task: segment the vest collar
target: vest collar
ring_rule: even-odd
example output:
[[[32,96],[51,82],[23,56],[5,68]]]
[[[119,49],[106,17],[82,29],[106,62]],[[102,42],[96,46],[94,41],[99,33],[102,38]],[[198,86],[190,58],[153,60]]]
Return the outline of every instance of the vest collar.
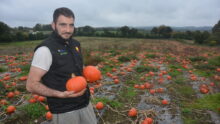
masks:
[[[59,43],[64,45],[68,43],[66,42],[70,43],[70,42],[72,38],[72,37],[66,40],[67,39],[63,39],[60,35],[59,36],[57,32],[53,31],[51,36],[53,36],[51,37],[55,39],[55,41],[57,41]]]

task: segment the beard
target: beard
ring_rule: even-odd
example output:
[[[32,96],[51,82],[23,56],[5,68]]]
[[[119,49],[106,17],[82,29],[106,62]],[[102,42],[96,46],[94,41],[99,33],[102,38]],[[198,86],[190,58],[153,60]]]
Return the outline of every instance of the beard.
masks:
[[[70,32],[64,32],[64,33],[59,34],[58,30],[57,29],[55,25],[55,30],[54,31],[58,37],[59,36],[61,38],[65,40],[71,39],[73,35],[73,33],[70,33]],[[67,34],[67,35],[70,35],[69,38],[63,38],[62,35],[66,35]],[[62,35],[61,34],[62,34]]]

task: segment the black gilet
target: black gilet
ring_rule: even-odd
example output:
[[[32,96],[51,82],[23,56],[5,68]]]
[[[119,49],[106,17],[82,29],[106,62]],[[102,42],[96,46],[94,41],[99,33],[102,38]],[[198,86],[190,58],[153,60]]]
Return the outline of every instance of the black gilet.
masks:
[[[82,74],[83,65],[83,61],[81,53],[80,43],[72,38],[67,41],[68,43],[63,39],[55,32],[53,32],[50,37],[49,37],[36,47],[35,50],[40,47],[44,46],[48,47],[52,55],[52,64],[50,68],[46,74],[42,77],[42,83],[48,87],[57,90],[62,91],[66,91],[66,84],[67,80],[71,78],[71,74],[73,73],[77,76],[81,76]],[[85,93],[81,96],[73,98],[65,98],[47,97],[47,100],[49,108],[52,113],[61,113],[68,112],[74,110],[80,109],[87,106],[89,102],[90,97],[90,93],[87,85],[87,89]]]

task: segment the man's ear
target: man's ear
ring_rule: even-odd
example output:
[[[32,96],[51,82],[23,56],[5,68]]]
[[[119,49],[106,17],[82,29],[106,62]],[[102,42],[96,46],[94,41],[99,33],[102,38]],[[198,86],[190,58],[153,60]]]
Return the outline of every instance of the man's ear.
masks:
[[[55,30],[55,23],[53,21],[51,24],[52,29]]]

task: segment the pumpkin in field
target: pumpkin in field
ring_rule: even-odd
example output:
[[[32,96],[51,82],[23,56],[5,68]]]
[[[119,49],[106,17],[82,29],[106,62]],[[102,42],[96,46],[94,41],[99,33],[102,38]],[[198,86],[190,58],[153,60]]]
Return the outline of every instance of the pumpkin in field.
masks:
[[[36,101],[36,99],[32,98],[28,100],[30,104],[31,103],[35,103]]]
[[[96,109],[99,109],[97,110],[103,109],[104,105],[102,102],[98,102],[96,105]]]
[[[145,118],[144,122],[143,120],[141,124],[152,124],[153,123],[153,119],[148,117],[146,118]]]
[[[11,105],[7,107],[6,112],[9,114],[13,113],[16,109],[15,106]]]
[[[87,83],[84,77],[80,76],[75,76],[77,77],[74,77],[68,80],[66,84],[66,88],[69,92],[70,91],[78,92],[86,88],[87,84]]]
[[[166,105],[170,103],[168,101],[164,99],[165,100],[163,100],[160,102],[164,105]]]
[[[23,81],[27,80],[27,76],[23,76],[18,79],[22,81]]]
[[[1,100],[0,101],[0,105],[7,105],[8,103],[8,101],[4,99],[3,99]]]
[[[199,87],[201,93],[206,94],[209,92],[209,88],[208,85],[204,84],[201,84]]]
[[[8,98],[10,98],[14,97],[15,93],[14,95],[14,92],[9,92],[7,95]]]
[[[37,100],[41,102],[44,102],[45,101],[45,97],[43,96],[39,96]]]
[[[128,113],[128,116],[133,117],[137,115],[137,110],[135,108],[131,108]]]
[[[101,79],[101,72],[94,66],[86,66],[83,70],[83,74],[87,81],[91,83]]]
[[[49,111],[45,114],[47,115],[45,115],[47,120],[51,120],[52,118],[53,117],[51,112]]]

